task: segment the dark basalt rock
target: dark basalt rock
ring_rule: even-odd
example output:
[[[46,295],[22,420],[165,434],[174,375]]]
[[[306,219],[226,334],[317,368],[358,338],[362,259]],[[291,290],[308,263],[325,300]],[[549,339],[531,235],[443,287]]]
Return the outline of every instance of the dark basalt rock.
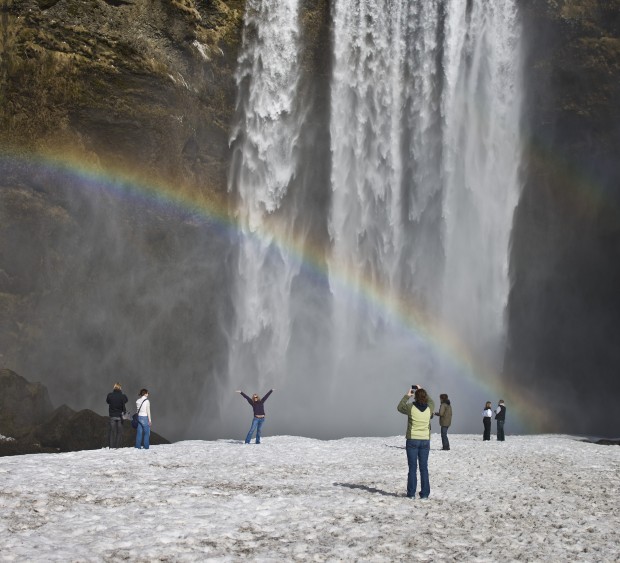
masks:
[[[108,446],[109,442],[108,438],[109,418],[98,414],[88,409],[76,412],[64,405],[54,411],[50,417],[38,426],[32,435],[33,443],[38,443],[44,448],[52,448],[58,451],[74,451],[92,449],[97,449]],[[134,446],[136,431],[131,426],[130,421],[123,421],[123,447]],[[150,443],[154,445],[171,443],[155,432],[151,432]]]
[[[53,410],[45,387],[40,384],[32,384],[14,372],[5,369],[0,371],[0,435],[14,439],[8,440],[0,440],[0,456],[34,453],[50,453],[97,449],[108,446],[109,417],[98,414],[86,408],[77,412],[65,405]],[[123,422],[123,447],[134,446],[136,432],[128,421]],[[154,445],[171,443],[155,432],[151,432],[150,443]]]
[[[0,434],[15,438],[23,435],[32,427],[39,424],[49,416],[53,409],[47,389],[39,383],[31,383],[16,373],[8,369],[0,369]]]
[[[550,416],[547,430],[596,435],[607,434],[620,426],[620,411],[615,404],[620,393],[618,370],[620,363],[620,116],[620,0],[520,0],[527,51],[525,69],[527,99],[525,120],[526,148],[523,166],[524,189],[513,221],[511,269],[512,287],[508,309],[508,352],[505,371],[512,384],[523,387],[536,395]],[[574,414],[581,405],[592,405],[578,417]]]

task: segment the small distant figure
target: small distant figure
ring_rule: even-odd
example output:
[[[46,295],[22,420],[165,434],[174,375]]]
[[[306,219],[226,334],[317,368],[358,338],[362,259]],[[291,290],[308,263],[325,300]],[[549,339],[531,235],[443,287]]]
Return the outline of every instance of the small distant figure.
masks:
[[[254,415],[250,429],[245,440],[246,445],[250,443],[254,432],[256,432],[256,437],[255,444],[261,444],[261,432],[265,419],[264,403],[275,389],[271,389],[261,400],[257,394],[253,394],[252,399],[240,390],[235,391],[241,394],[248,402],[252,406]]]
[[[419,464],[421,487],[419,495],[421,499],[427,499],[430,494],[430,483],[428,469],[428,460],[430,452],[430,420],[434,410],[434,403],[425,390],[418,385],[413,385],[406,395],[402,398],[397,407],[397,411],[408,416],[408,422],[406,436],[406,449],[408,465],[407,498],[415,498],[417,485],[417,472]],[[407,403],[412,396],[414,397],[414,403]]]
[[[141,389],[136,404],[139,423],[137,429],[135,445],[135,448],[140,449],[143,447],[148,450],[150,446],[150,428],[152,424],[150,404],[149,393],[148,389]]]
[[[450,446],[447,434],[451,424],[452,414],[452,409],[450,401],[447,394],[440,394],[440,410],[434,414],[440,418],[440,422],[442,446],[442,450],[446,451],[450,450]]]
[[[505,441],[504,426],[506,414],[506,409],[503,398],[502,400],[500,400],[495,412],[495,417],[497,425],[497,441]]]
[[[117,382],[113,386],[113,391],[107,395],[106,401],[109,406],[109,449],[122,447],[123,434],[122,429],[123,416],[126,412],[126,404],[128,401],[127,395],[123,394],[121,384]]]
[[[483,441],[489,441],[491,432],[491,424],[493,413],[491,407],[491,401],[486,401],[484,409],[482,414],[483,416],[483,422],[484,428],[483,437]]]

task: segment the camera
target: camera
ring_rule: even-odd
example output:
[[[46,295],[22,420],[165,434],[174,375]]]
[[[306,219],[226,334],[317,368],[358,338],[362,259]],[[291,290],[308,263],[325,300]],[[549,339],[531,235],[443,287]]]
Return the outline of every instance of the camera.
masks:
[[[412,391],[417,391],[419,388],[419,386],[417,385],[412,385],[411,387]]]

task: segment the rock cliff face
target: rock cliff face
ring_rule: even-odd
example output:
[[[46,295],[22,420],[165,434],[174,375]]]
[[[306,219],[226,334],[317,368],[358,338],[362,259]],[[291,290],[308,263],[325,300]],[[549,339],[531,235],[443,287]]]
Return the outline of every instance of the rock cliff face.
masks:
[[[506,366],[509,377],[539,393],[553,413],[558,427],[566,431],[617,435],[620,414],[614,403],[620,391],[618,372],[620,360],[620,2],[616,0],[522,0],[521,5],[528,48],[526,74],[529,103],[526,126],[528,137],[524,191],[517,211],[513,233],[512,290],[509,309],[509,354]],[[575,407],[583,411],[576,417]]]
[[[184,382],[167,400],[172,432],[186,432],[192,418],[175,416],[177,409],[194,410],[201,391],[225,361],[226,259],[230,244],[222,201],[226,192],[229,130],[235,103],[235,71],[244,4],[241,0],[1,0],[0,63],[0,365],[11,366],[28,377],[48,383],[53,401],[95,408],[115,380],[121,379],[128,390],[156,384],[159,391]]]

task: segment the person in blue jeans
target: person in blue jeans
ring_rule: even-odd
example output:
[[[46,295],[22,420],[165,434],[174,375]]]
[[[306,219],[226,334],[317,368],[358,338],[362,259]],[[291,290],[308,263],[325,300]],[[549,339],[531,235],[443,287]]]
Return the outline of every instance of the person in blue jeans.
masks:
[[[135,447],[140,449],[143,445],[144,449],[149,449],[150,443],[150,430],[152,423],[150,406],[149,393],[147,389],[141,389],[139,398],[136,401],[137,412],[139,424],[137,428]]]
[[[235,391],[241,394],[248,402],[252,406],[254,415],[250,429],[244,443],[249,444],[255,432],[256,432],[256,437],[255,444],[261,444],[261,430],[265,420],[265,416],[264,403],[274,390],[272,388],[261,400],[257,394],[253,394],[252,399],[250,397],[240,390]]]
[[[425,390],[418,385],[414,385],[402,399],[397,406],[397,411],[408,416],[408,423],[406,435],[406,449],[408,465],[407,498],[415,498],[417,486],[417,471],[419,466],[421,486],[419,497],[426,500],[430,494],[430,484],[428,468],[428,462],[430,450],[430,422],[434,409],[434,403]],[[414,396],[414,402],[409,404],[409,399]]]

